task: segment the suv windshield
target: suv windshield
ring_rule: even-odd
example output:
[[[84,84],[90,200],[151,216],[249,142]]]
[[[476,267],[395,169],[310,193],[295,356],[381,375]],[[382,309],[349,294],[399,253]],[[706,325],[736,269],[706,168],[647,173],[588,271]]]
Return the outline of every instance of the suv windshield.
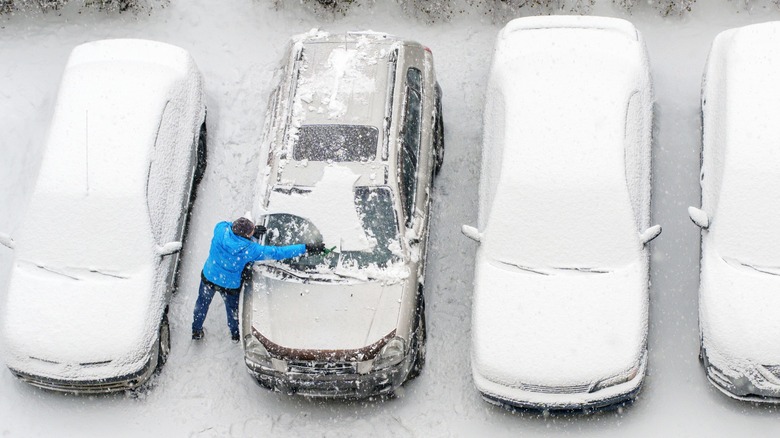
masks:
[[[365,250],[342,251],[338,247],[332,252],[326,255],[306,256],[280,261],[294,270],[306,272],[330,272],[340,266],[349,269],[361,269],[373,266],[383,268],[398,260],[398,255],[393,252],[393,248],[399,248],[398,237],[398,228],[394,209],[392,191],[387,187],[379,187],[359,186],[354,188],[354,206],[366,237],[370,243]],[[267,215],[266,226],[269,231],[266,236],[265,245],[281,246],[302,243],[322,242],[323,238],[319,228],[307,218],[287,213]],[[342,236],[343,240],[355,236]],[[334,216],[338,216],[337,212],[332,212]],[[291,197],[296,191],[291,191]]]

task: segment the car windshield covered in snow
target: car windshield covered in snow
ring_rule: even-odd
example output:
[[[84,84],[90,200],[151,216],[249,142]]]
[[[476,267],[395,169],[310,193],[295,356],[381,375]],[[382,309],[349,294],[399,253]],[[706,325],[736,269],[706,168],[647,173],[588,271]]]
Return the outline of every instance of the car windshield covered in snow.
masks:
[[[577,271],[601,273],[634,261],[639,255],[640,245],[633,215],[625,189],[620,190],[615,184],[605,185],[603,181],[593,183],[593,179],[602,179],[594,176],[591,181],[572,179],[570,184],[563,184],[559,181],[535,181],[531,184],[514,188],[507,187],[497,193],[493,206],[494,210],[485,237],[493,258],[497,262],[514,266],[520,269],[539,270],[544,273],[558,273],[568,271]]]
[[[307,160],[316,161],[333,161],[337,162],[360,161],[373,161],[376,157],[379,132],[375,126],[365,125],[305,125],[299,128],[293,150],[293,159],[297,161]]]
[[[750,166],[745,169],[736,169],[740,164],[732,161],[724,170],[724,180],[728,180],[729,184],[722,184],[722,191],[711,229],[712,236],[720,254],[726,260],[735,260],[742,264],[757,268],[780,268],[780,255],[778,251],[780,244],[780,228],[776,225],[779,212],[777,207],[780,203],[780,180],[773,170],[763,171],[756,166]]]
[[[150,262],[152,255],[152,236],[148,226],[149,220],[143,205],[136,207],[140,200],[134,198],[120,199],[95,196],[60,195],[39,195],[33,196],[26,219],[19,231],[19,259],[41,267],[60,269],[90,270],[120,275]]]
[[[398,246],[398,227],[393,206],[393,196],[389,187],[357,186],[354,190],[354,210],[361,226],[348,235],[340,235],[338,242],[326,235],[334,222],[349,222],[350,212],[322,211],[327,220],[318,224],[316,219],[312,220],[290,213],[281,213],[268,215],[266,225],[269,231],[264,244],[276,246],[324,241],[326,245],[337,246],[332,253],[321,255],[303,256],[298,258],[285,260],[281,262],[296,270],[306,272],[331,272],[338,268],[351,269],[360,269],[374,266],[383,268],[399,259],[392,247]],[[275,194],[286,192],[286,196],[298,196],[301,204],[312,200],[306,199],[310,189],[303,187],[274,189]],[[344,244],[345,241],[366,241],[362,247]]]

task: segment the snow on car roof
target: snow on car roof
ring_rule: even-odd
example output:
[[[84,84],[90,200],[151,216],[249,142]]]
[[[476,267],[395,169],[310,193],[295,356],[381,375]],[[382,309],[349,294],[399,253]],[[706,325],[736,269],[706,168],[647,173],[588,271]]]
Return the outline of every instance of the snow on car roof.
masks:
[[[780,177],[776,171],[780,166],[780,127],[776,124],[780,111],[780,88],[776,84],[780,71],[780,56],[775,52],[780,40],[780,23],[773,22],[748,26],[723,32],[714,41],[706,74],[705,102],[705,152],[717,155],[711,160],[713,167],[706,170],[716,178],[719,192],[711,230],[721,254],[751,265],[776,266],[780,263],[776,248],[780,242],[774,224],[780,211],[777,206],[780,199]]]
[[[780,108],[780,88],[776,85],[780,70],[780,57],[776,53],[776,48],[780,41],[780,23],[772,22],[748,26],[723,32],[717,36],[713,44],[713,61],[708,76],[720,76],[721,81],[714,81],[716,87],[708,87],[708,91],[725,99],[724,122],[714,127],[726,135],[726,152],[729,165],[745,166],[742,170],[752,173],[758,163],[763,169],[768,159],[775,160],[780,164],[780,157],[777,153],[777,146],[780,142],[780,126],[776,123]]]
[[[381,127],[385,114],[388,92],[387,81],[392,50],[391,45],[396,39],[387,35],[376,33],[349,33],[332,35],[320,32],[304,38],[299,38],[302,44],[301,59],[298,66],[300,73],[298,79],[293,112],[298,125],[309,124],[330,124],[334,123],[371,125]]]
[[[154,145],[162,113],[166,104],[175,93],[192,93],[200,83],[199,74],[193,60],[185,50],[168,44],[141,40],[103,40],[80,45],[73,50],[64,72],[36,191],[61,194],[101,193],[106,195],[139,194],[144,191],[149,149]]]
[[[623,20],[585,17],[546,17],[529,21],[533,23],[547,22],[550,26],[518,31],[519,26],[513,21],[498,37],[491,80],[506,94],[504,101],[518,104],[505,107],[507,124],[506,137],[509,141],[504,151],[503,175],[531,179],[555,180],[562,175],[571,180],[571,172],[585,172],[594,177],[600,176],[596,169],[576,165],[603,162],[609,167],[622,168],[625,118],[628,99],[640,87],[641,51],[635,38],[628,38],[625,33],[609,32],[597,27],[584,27],[588,23],[615,23],[623,26]],[[565,163],[556,160],[564,154],[571,158]],[[572,21],[581,27],[567,27]]]
[[[626,117],[629,100],[634,93],[649,89],[649,83],[643,83],[647,66],[642,47],[634,32],[626,32],[627,25],[622,20],[584,17],[546,17],[540,18],[514,20],[499,34],[487,93],[494,96],[493,103],[503,109],[503,130],[485,135],[502,136],[503,151],[495,151],[500,169],[491,221],[499,235],[524,223],[527,231],[513,240],[539,263],[560,263],[576,265],[586,260],[607,265],[625,259],[627,252],[635,252],[636,234],[626,183],[625,165],[626,143]],[[531,230],[535,225],[546,231],[543,235],[568,236],[572,239],[561,238],[560,247],[554,246]],[[496,249],[508,256],[517,252],[512,245],[498,243]],[[613,251],[604,252],[597,249],[606,245],[613,247]],[[529,210],[528,205],[540,206]]]

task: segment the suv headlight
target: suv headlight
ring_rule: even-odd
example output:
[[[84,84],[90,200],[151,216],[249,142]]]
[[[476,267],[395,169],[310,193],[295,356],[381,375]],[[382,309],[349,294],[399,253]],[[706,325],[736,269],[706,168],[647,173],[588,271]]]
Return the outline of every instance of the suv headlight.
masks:
[[[273,368],[271,358],[266,349],[263,345],[257,338],[250,334],[249,334],[244,337],[244,346],[246,359],[255,364],[267,368]]]
[[[627,371],[611,377],[598,381],[592,388],[589,392],[591,393],[624,383],[625,383],[635,378],[638,373],[640,368],[640,364],[636,364],[636,365]]]
[[[405,342],[402,338],[396,337],[388,342],[382,349],[378,356],[374,359],[373,366],[373,371],[384,369],[398,364],[404,359],[406,350]]]

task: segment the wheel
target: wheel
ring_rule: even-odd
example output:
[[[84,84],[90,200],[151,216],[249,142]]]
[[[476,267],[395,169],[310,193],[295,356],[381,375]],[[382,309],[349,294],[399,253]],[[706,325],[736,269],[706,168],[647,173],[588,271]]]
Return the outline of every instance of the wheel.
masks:
[[[198,138],[197,153],[197,162],[194,174],[194,186],[197,186],[201,181],[205,174],[205,170],[207,165],[207,129],[205,119],[201,126]],[[193,187],[193,194],[195,191],[195,187]]]
[[[170,353],[171,345],[169,321],[167,315],[167,308],[159,325],[158,342],[158,348],[157,371],[165,364]]]
[[[420,295],[418,322],[415,334],[416,353],[414,362],[409,372],[408,377],[409,380],[416,378],[420,375],[425,364],[426,354],[426,347],[427,333],[425,313],[425,304],[424,297]]]

